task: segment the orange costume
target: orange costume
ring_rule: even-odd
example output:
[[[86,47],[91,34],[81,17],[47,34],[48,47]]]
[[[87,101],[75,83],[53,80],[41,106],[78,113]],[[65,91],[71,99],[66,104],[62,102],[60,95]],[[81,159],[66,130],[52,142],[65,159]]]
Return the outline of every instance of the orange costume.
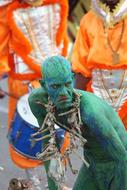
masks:
[[[8,82],[9,90],[10,94],[18,98],[24,94],[28,93],[28,84],[36,79],[39,79],[41,75],[40,69],[40,65],[46,57],[60,54],[66,56],[67,54],[68,40],[66,32],[67,25],[68,5],[67,0],[43,0],[43,4],[41,6],[33,7],[25,3],[20,3],[16,0],[6,0],[6,5],[2,4],[2,0],[0,0],[0,74],[7,72],[9,73]],[[40,161],[34,160],[23,156],[15,151],[10,144],[10,151],[12,159],[15,164],[23,168],[30,168],[35,167],[41,163]],[[9,126],[13,117],[16,107],[17,100],[10,96],[9,101],[9,119],[8,117]]]
[[[117,7],[118,14],[116,16],[114,11],[114,17],[111,14],[111,17],[106,17],[107,13],[106,15],[107,6],[106,8],[100,4],[99,4],[97,0],[93,0],[93,10],[90,11],[82,18],[76,40],[74,46],[72,60],[72,67],[74,72],[82,74],[85,77],[91,77],[91,82],[87,90],[91,90],[98,96],[108,102],[119,114],[124,123],[127,129],[127,123],[126,125],[127,117],[127,53],[126,55],[127,47],[127,24],[126,9],[127,7],[126,3],[118,6]],[[112,18],[115,18],[113,21]]]

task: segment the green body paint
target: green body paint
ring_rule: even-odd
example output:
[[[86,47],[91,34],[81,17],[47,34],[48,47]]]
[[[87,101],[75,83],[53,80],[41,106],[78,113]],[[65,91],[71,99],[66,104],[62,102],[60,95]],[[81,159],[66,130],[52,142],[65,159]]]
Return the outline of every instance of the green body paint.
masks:
[[[77,179],[74,185],[73,190],[127,190],[127,133],[120,119],[115,111],[105,102],[94,95],[90,93],[82,91],[76,90],[77,92],[81,94],[80,103],[80,111],[82,123],[82,136],[88,141],[84,147],[84,156],[87,160],[91,167],[87,168],[83,163]],[[63,111],[68,111],[71,107],[74,100],[73,83],[73,77],[69,63],[67,62],[65,58],[59,56],[55,56],[46,60],[43,65],[42,68],[43,79],[41,88],[33,90],[29,98],[29,102],[31,109],[33,113],[37,119],[40,126],[41,126],[44,120],[46,113],[45,109],[44,109],[35,102],[39,101],[42,103],[48,103],[48,97],[50,97],[55,107],[56,117],[59,122],[61,122],[69,128],[67,116],[59,117],[59,113]],[[57,190],[58,188],[50,177],[48,177],[49,189],[52,190]],[[47,174],[49,167],[49,162],[45,163]],[[45,145],[47,142],[45,139]]]

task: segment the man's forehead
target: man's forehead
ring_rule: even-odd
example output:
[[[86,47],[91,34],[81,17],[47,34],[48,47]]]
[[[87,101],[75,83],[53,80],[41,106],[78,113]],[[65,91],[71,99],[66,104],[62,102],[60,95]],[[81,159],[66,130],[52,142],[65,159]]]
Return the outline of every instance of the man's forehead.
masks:
[[[48,83],[53,83],[51,84],[55,83],[59,84],[62,83],[72,81],[72,75],[70,72],[65,74],[64,72],[61,76],[60,74],[55,76],[51,76],[51,75],[45,79]]]
[[[42,74],[45,79],[50,78],[60,78],[62,74],[63,75],[66,76],[70,74],[71,76],[71,68],[70,64],[64,57],[60,56],[53,56],[51,57],[46,59],[43,64],[42,67]]]
[[[60,77],[58,76],[62,75],[68,75],[70,73],[70,69],[65,65],[61,64],[62,65],[53,65],[51,64],[50,66],[46,68],[45,73],[46,75],[51,77],[56,76]]]

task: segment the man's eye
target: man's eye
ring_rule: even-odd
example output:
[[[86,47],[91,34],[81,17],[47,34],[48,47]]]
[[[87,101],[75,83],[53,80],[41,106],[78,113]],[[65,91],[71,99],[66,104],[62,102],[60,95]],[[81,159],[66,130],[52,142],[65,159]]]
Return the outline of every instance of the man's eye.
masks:
[[[52,88],[57,89],[61,86],[59,85],[55,85],[57,84],[53,85],[52,84]]]
[[[71,84],[71,82],[68,82],[64,84],[66,85],[64,86],[69,87]]]

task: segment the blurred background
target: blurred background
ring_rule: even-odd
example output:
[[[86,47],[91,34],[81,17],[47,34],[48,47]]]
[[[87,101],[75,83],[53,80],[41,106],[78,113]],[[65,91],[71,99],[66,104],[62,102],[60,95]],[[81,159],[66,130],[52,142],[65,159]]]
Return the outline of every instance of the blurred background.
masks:
[[[69,58],[71,61],[71,56],[72,52],[73,44],[75,40],[77,32],[79,27],[80,21],[84,14],[88,12],[90,8],[91,2],[91,0],[69,0],[69,9],[68,24],[68,31],[70,43],[69,50]]]

